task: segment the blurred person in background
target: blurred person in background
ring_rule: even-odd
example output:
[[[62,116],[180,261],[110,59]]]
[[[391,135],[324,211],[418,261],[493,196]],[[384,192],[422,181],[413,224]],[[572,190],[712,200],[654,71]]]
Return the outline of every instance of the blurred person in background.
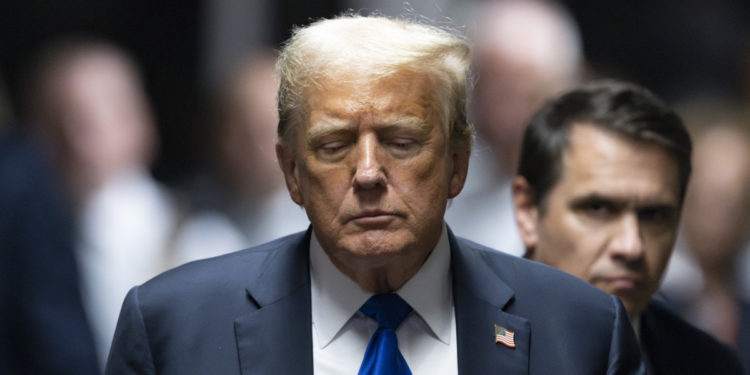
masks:
[[[84,304],[92,325],[101,362],[105,361],[122,301],[129,288],[135,283],[143,282],[165,268],[163,254],[173,229],[173,208],[168,194],[149,174],[149,164],[156,148],[154,122],[134,61],[124,52],[108,42],[84,39],[70,39],[51,45],[39,56],[29,92],[27,113],[28,121],[39,138],[49,149],[63,178],[75,208],[78,230],[76,253],[82,274]]]
[[[514,200],[518,227],[526,247],[525,257],[558,268],[584,280],[608,293],[618,296],[624,303],[640,341],[644,359],[651,374],[742,374],[741,366],[733,350],[679,318],[663,303],[652,298],[658,288],[677,236],[680,214],[691,169],[691,142],[689,134],[677,114],[647,90],[637,86],[615,81],[600,81],[581,86],[550,101],[535,114],[524,134],[518,173],[513,185]]]
[[[742,298],[739,289],[739,273],[741,264],[738,260],[750,237],[750,164],[750,136],[747,130],[740,126],[745,121],[737,123],[717,123],[696,131],[693,175],[685,202],[685,214],[682,234],[685,246],[698,265],[702,281],[702,288],[687,300],[679,301],[686,318],[721,341],[738,349],[748,373],[750,373],[750,303]]]
[[[99,371],[93,338],[83,308],[79,287],[79,277],[74,255],[73,233],[69,209],[59,187],[59,182],[44,155],[21,129],[9,125],[11,115],[0,91],[0,374],[14,375],[29,374],[45,374],[96,375]]]
[[[260,244],[282,236],[306,229],[309,223],[304,210],[289,199],[281,172],[278,167],[275,149],[278,118],[276,95],[279,81],[275,72],[276,54],[271,51],[259,51],[242,59],[230,73],[225,76],[212,100],[212,119],[201,140],[208,145],[205,155],[206,163],[193,192],[193,207],[182,223],[175,240],[175,263],[178,264]]]
[[[474,45],[474,62],[477,78],[472,107],[474,120],[477,125],[478,137],[464,193],[455,199],[447,211],[446,220],[458,232],[473,240],[488,246],[517,255],[523,254],[523,245],[515,228],[511,190],[511,181],[515,172],[523,131],[530,116],[545,99],[579,82],[582,74],[584,62],[579,32],[574,20],[563,7],[555,2],[510,0],[506,1],[488,1],[476,10],[477,22],[472,37]]]
[[[11,115],[10,104],[7,97],[7,88],[1,74],[0,75],[0,132],[9,127],[9,124],[11,120]]]

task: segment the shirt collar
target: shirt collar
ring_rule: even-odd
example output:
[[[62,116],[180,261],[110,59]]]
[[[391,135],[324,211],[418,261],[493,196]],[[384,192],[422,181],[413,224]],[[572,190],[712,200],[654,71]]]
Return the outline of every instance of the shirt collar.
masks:
[[[323,250],[313,231],[310,242],[310,260],[312,319],[320,348],[324,348],[332,341],[347,322],[372,295],[372,293],[364,291],[352,280],[337,269]],[[446,227],[444,224],[438,243],[418,272],[399,289],[396,293],[404,299],[425,322],[436,337],[446,344],[450,344],[451,324],[453,317],[451,280],[450,273],[450,250]]]

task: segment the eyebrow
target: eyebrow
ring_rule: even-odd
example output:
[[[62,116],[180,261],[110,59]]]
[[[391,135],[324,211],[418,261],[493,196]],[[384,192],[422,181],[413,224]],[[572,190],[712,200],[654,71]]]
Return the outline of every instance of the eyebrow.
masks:
[[[573,198],[570,202],[570,206],[578,206],[584,204],[593,202],[604,203],[620,206],[625,204],[625,199],[624,199],[603,195],[596,192]]]
[[[313,124],[306,135],[306,140],[309,144],[313,144],[318,140],[332,134],[354,131],[355,123],[349,120],[344,120],[333,118],[327,118]],[[416,116],[399,116],[397,117],[387,118],[374,126],[377,130],[388,131],[403,129],[412,129],[424,134],[429,131],[429,127],[426,121]]]
[[[329,135],[337,133],[351,130],[354,126],[351,121],[335,119],[336,118],[329,118],[318,122],[311,126],[306,135],[306,140],[308,144],[312,144],[316,141]]]
[[[625,206],[630,199],[605,195],[595,192],[593,192],[586,195],[575,198],[571,200],[570,205],[575,206],[592,202],[605,203],[617,206]],[[659,200],[648,200],[644,201],[638,200],[636,202],[636,207],[641,208],[674,208],[679,206],[672,202]]]
[[[429,131],[429,126],[425,120],[416,116],[400,116],[398,117],[388,118],[383,121],[383,123],[378,125],[378,128],[388,129],[411,128],[422,131]]]

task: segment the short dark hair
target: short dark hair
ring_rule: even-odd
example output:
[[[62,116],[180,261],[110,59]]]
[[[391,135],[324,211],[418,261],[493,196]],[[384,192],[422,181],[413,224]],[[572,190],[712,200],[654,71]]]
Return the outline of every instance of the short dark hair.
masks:
[[[678,115],[651,92],[646,89],[633,84],[611,80],[601,80],[586,84],[565,93],[549,101],[535,113],[525,131],[519,162],[518,175],[525,178],[533,190],[535,203],[543,209],[546,196],[561,176],[563,165],[563,153],[568,147],[571,128],[576,124],[585,124],[611,131],[634,140],[656,144],[672,155],[677,163],[680,186],[679,198],[682,203],[691,169],[691,158],[692,146],[690,136]]]

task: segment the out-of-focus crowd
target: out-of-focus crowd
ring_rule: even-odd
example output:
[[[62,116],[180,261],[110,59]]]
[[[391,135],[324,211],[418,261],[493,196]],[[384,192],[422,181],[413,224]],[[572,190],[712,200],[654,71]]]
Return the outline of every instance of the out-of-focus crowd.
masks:
[[[43,257],[24,257],[30,263],[36,263],[34,271],[20,270],[19,254],[10,254],[7,262],[3,258],[3,284],[10,290],[20,282],[10,276],[23,272],[22,282],[35,284],[48,267],[77,267],[78,275],[68,274],[65,280],[69,289],[77,289],[80,278],[80,291],[68,290],[70,298],[80,298],[93,338],[100,364],[105,361],[123,298],[129,289],[165,270],[195,259],[208,257],[259,244],[280,236],[305,229],[308,225],[304,212],[288,198],[275,159],[276,96],[275,56],[270,52],[254,55],[238,64],[216,95],[214,106],[217,118],[206,131],[205,140],[207,146],[205,164],[187,198],[171,192],[151,176],[148,168],[156,149],[156,129],[136,63],[122,50],[106,41],[75,39],[56,43],[40,54],[33,81],[29,83],[28,129],[22,135],[15,129],[4,137],[9,155],[3,158],[3,188],[14,189],[7,195],[9,207],[3,206],[3,239],[16,246],[3,248],[3,252],[23,253],[35,246],[35,241],[43,242],[49,251],[69,252],[77,261],[58,265]],[[47,188],[62,204],[60,210],[74,219],[62,218],[41,203],[31,205],[22,200],[35,200],[30,191]],[[11,291],[2,316],[25,315],[9,311],[39,302]],[[36,218],[18,230],[16,219],[27,212]],[[27,175],[37,173],[56,184],[44,187]],[[52,292],[64,285],[54,279],[44,286]],[[72,350],[85,350],[60,340],[60,346]],[[65,239],[43,232],[47,225]],[[47,306],[47,314],[55,314],[55,306]],[[37,163],[46,163],[43,171],[35,169]],[[8,347],[18,345],[9,339]],[[21,329],[19,337],[28,334]]]
[[[106,359],[122,300],[129,289],[165,270],[190,261],[253,246],[308,227],[305,211],[291,202],[276,160],[275,141],[277,124],[275,58],[274,51],[250,51],[227,71],[210,96],[211,115],[198,136],[205,148],[197,151],[202,162],[187,188],[175,193],[151,176],[150,166],[158,149],[157,129],[136,61],[113,42],[97,39],[66,39],[46,46],[38,55],[32,77],[26,84],[27,108],[14,115],[0,102],[0,352],[0,366],[0,373],[50,373],[65,367],[75,374],[97,373]],[[550,96],[599,75],[587,67],[581,34],[571,14],[558,4],[536,1],[482,2],[468,17],[477,79],[469,111],[478,131],[466,188],[449,206],[445,220],[457,234],[488,246],[521,256],[524,249],[515,226],[511,190],[524,127],[532,113]],[[663,297],[685,318],[731,346],[750,348],[750,327],[739,328],[750,321],[750,129],[747,104],[711,94],[675,104],[691,130],[695,147],[694,168],[687,195],[680,238],[662,287]],[[41,350],[50,353],[45,361],[34,360]]]

